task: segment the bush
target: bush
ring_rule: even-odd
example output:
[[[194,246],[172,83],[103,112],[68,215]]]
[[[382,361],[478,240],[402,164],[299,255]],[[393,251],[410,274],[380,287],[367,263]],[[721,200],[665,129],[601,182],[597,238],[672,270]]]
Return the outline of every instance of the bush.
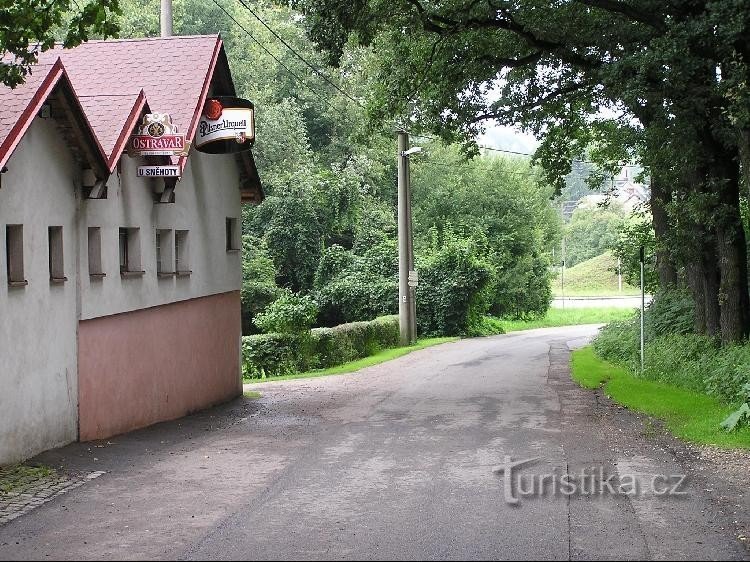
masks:
[[[383,240],[366,248],[360,247],[358,255],[337,246],[328,247],[324,252],[316,274],[316,297],[320,305],[319,322],[325,326],[333,326],[348,322],[367,320],[380,316],[397,313],[398,299],[398,250],[395,240]]]
[[[275,268],[263,241],[244,235],[243,240],[243,277],[241,291],[241,299],[242,307],[241,314],[243,335],[250,335],[259,331],[252,321],[255,316],[283,294],[285,290],[277,286],[275,279]]]
[[[552,292],[550,278],[549,261],[535,252],[517,259],[513,265],[498,268],[500,272],[493,290],[491,313],[495,316],[519,319],[537,319],[543,317],[548,311],[552,298]]]
[[[484,316],[479,325],[472,329],[472,333],[468,334],[472,337],[483,337],[504,334],[505,330],[501,319],[491,316]]]
[[[657,337],[646,340],[645,353],[644,377],[650,379],[709,394],[728,404],[741,404],[746,398],[745,385],[750,383],[750,343],[720,348],[714,339],[693,334],[668,333]],[[594,341],[594,348],[598,356],[611,362],[628,368],[640,374],[639,322],[637,314],[632,319],[620,322],[613,322],[602,329]],[[662,329],[667,329],[668,325],[664,324]],[[678,329],[678,325],[671,328]]]
[[[612,322],[601,329],[593,344],[596,354],[607,361],[636,370],[640,369],[640,349],[639,320],[637,315],[629,319]]]
[[[368,322],[357,322],[339,325],[333,328],[317,328],[312,331],[312,348],[315,355],[315,362],[317,367],[322,368],[330,367],[375,354],[380,350],[399,346],[400,335],[398,316],[384,316]]]
[[[490,306],[493,275],[493,270],[490,265],[476,256],[471,241],[451,237],[446,239],[443,245],[430,253],[421,260],[419,271],[419,284],[416,293],[418,327],[423,335],[466,335],[478,330]]]
[[[709,393],[730,404],[741,404],[748,398],[746,392],[745,385],[750,384],[750,342],[743,345],[734,345],[723,348],[716,354],[704,357],[701,363],[701,367],[705,373],[705,381],[706,389]]]
[[[398,292],[398,286],[396,276],[388,278],[354,267],[322,288],[316,295],[321,307],[321,323],[325,325],[334,325],[361,319],[374,318],[380,315],[391,314],[397,312]]]
[[[264,333],[303,333],[308,331],[315,321],[318,311],[318,306],[311,296],[288,293],[283,295],[270,304],[265,310],[255,316],[254,322]]]
[[[263,378],[291,374],[303,369],[306,363],[305,358],[306,345],[302,338],[294,334],[275,333],[246,336],[242,337],[242,373],[244,378]]]
[[[646,346],[645,355],[644,378],[671,384],[699,392],[707,392],[705,376],[702,365],[703,359],[716,356],[716,347],[712,339],[692,334],[669,334],[650,341]]]
[[[647,307],[644,321],[647,338],[652,339],[667,334],[691,334],[694,327],[694,302],[689,292],[685,290],[673,289],[661,291],[655,295],[654,299]]]
[[[243,337],[243,378],[263,378],[303,372],[315,368],[327,368],[374,354],[382,349],[397,347],[399,343],[399,324],[397,316],[386,316],[367,322],[358,322],[340,325],[333,328],[318,328],[302,333],[273,333]]]

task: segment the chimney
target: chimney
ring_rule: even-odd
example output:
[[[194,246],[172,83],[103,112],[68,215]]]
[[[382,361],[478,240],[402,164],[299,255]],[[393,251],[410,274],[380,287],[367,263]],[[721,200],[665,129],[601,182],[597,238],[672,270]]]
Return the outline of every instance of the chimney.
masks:
[[[161,14],[160,18],[161,30],[161,37],[172,37],[172,26],[173,22],[172,9],[172,0],[161,0]]]

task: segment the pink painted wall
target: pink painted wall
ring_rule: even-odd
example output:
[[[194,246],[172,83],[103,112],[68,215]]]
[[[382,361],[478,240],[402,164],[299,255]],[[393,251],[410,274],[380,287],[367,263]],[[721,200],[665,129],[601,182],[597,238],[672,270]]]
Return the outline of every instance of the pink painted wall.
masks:
[[[102,439],[161,421],[172,419],[228,400],[242,393],[239,359],[241,330],[240,309],[240,292],[234,291],[111,316],[81,321],[79,325],[78,363],[79,367],[79,437],[81,441]]]

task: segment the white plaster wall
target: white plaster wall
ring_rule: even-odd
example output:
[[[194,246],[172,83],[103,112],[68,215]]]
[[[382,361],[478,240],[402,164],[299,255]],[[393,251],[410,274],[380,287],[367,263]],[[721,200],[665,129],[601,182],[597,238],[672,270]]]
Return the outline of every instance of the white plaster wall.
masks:
[[[108,183],[108,198],[103,200],[84,200],[79,228],[80,240],[82,304],[81,319],[85,320],[204,296],[239,290],[241,283],[241,259],[240,252],[226,252],[225,223],[227,217],[241,218],[241,207],[238,170],[233,156],[205,154],[192,150],[183,176],[175,189],[175,204],[154,204],[153,193],[157,180],[137,178],[136,167],[146,162],[123,155],[119,174],[113,174]],[[191,276],[160,279],[157,275],[155,237],[157,229],[189,230]],[[119,270],[119,253],[118,234],[121,227],[140,228],[141,264],[145,274],[139,277],[121,277]],[[101,227],[101,235],[103,279],[90,278],[88,274],[88,227]]]
[[[8,171],[3,175],[0,193],[0,464],[21,460],[44,450],[70,442],[77,438],[77,292],[76,187],[78,172],[68,148],[61,139],[53,120],[36,118],[8,163]],[[7,284],[6,224],[23,224],[25,277],[28,282],[27,287],[11,288]],[[69,281],[59,285],[50,283],[48,261],[48,226],[63,226],[65,274]]]

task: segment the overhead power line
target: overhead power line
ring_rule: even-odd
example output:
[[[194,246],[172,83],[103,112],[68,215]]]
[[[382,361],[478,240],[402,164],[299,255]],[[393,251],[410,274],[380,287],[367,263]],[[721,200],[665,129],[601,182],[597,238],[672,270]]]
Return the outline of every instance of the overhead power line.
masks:
[[[244,0],[238,0],[238,2],[293,54],[307,66],[317,75],[341,94],[357,104],[362,106],[362,102],[352,96],[329,78],[316,67],[300,54],[282,37],[275,31],[251,8],[246,4]]]
[[[359,106],[363,107],[362,101],[354,97],[333,81],[304,57],[269,25],[243,0],[237,0],[241,5],[296,57],[312,70],[319,77],[336,90],[340,94]],[[303,79],[290,69],[231,14],[216,0],[212,1],[252,40],[296,80],[308,89],[324,102],[329,109],[334,109],[330,102],[322,96]],[[496,152],[531,157],[533,153],[504,149],[478,144],[478,149]],[[414,136],[436,141],[442,141],[437,137],[420,134],[415,134]],[[593,164],[592,162],[581,160],[579,162]]]
[[[245,27],[230,13],[216,0],[213,0],[214,4],[218,7],[253,41],[291,76],[302,85],[306,87],[330,108],[333,109],[328,100],[321,95],[318,91],[311,87],[298,75],[287,66],[276,56],[269,50]]]

